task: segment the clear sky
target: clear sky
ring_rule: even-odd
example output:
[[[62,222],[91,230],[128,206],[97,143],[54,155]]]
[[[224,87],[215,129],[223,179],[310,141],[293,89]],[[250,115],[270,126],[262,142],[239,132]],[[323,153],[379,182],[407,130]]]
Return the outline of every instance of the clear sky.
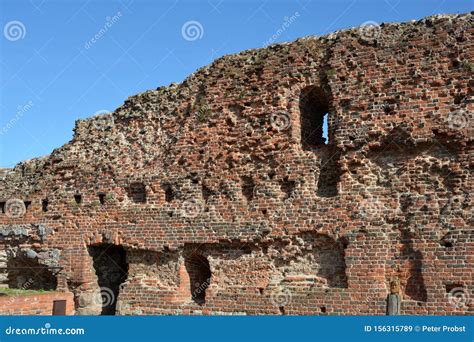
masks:
[[[137,0],[0,0],[0,22],[2,33],[0,42],[0,167],[11,167],[19,161],[48,154],[71,139],[75,119],[88,117],[104,111],[114,111],[128,96],[174,82],[180,82],[189,74],[220,56],[263,46],[272,38],[274,42],[289,41],[305,35],[322,35],[338,29],[358,26],[367,21],[384,22],[406,21],[440,13],[462,13],[474,10],[474,0],[307,0],[285,1],[251,0],[232,1],[212,0],[197,1]],[[281,27],[286,27],[282,34],[276,34]]]

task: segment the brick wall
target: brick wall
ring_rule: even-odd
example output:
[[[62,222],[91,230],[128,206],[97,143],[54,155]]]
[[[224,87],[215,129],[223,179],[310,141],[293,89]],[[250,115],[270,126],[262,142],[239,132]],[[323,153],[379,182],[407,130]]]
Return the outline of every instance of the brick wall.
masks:
[[[113,113],[77,122],[73,140],[47,156],[18,164],[13,170],[2,170],[0,228],[4,263],[21,256],[40,265],[61,267],[56,287],[75,293],[78,313],[101,313],[94,299],[101,291],[119,314],[309,314],[321,315],[385,314],[389,293],[402,297],[402,314],[469,314],[473,312],[474,266],[473,219],[472,215],[473,95],[474,26],[472,14],[436,16],[409,23],[387,24],[370,30],[352,29],[222,57],[188,77],[186,81],[133,96]],[[320,126],[324,116],[328,117],[329,141],[322,139]],[[101,246],[105,257],[97,262],[89,246]],[[112,271],[125,256],[122,272]],[[107,253],[108,246],[122,246],[118,252]]]
[[[8,295],[0,296],[0,315],[52,315],[53,311],[53,300],[66,300],[66,315],[74,315],[74,301],[72,293],[52,292],[50,293],[19,295]]]

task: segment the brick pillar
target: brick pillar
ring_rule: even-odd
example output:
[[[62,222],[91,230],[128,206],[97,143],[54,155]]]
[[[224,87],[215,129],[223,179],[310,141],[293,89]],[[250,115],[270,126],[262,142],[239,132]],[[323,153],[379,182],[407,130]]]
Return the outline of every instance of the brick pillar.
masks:
[[[173,300],[174,302],[183,303],[188,301],[191,300],[190,282],[190,278],[185,266],[184,259],[180,261],[180,265],[178,273],[179,273],[179,283],[175,296]]]

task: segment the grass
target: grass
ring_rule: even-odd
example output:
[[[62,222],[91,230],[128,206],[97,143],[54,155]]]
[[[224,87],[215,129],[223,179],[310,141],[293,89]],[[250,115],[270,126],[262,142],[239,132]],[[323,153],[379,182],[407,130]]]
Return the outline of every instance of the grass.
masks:
[[[204,122],[211,112],[209,108],[205,105],[198,109],[197,116],[199,122]]]
[[[336,75],[336,70],[334,69],[328,69],[327,71],[326,69],[326,74],[328,77],[332,77],[332,76]]]
[[[463,63],[462,64],[463,68],[472,73],[474,73],[474,63],[470,63],[472,62],[465,60],[461,62]]]
[[[23,289],[5,288],[0,288],[0,296],[4,295],[11,296],[31,295],[36,294],[42,294],[47,293],[53,291],[41,290],[33,290]]]

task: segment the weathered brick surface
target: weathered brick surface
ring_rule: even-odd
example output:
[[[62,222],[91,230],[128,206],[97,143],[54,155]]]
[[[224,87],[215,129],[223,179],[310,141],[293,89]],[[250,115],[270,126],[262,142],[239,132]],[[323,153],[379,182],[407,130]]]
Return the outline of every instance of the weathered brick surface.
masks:
[[[88,303],[87,297],[100,290],[88,246],[103,244],[123,245],[128,265],[126,279],[120,287],[117,309],[119,314],[385,314],[387,294],[396,292],[402,296],[401,314],[472,314],[474,294],[474,253],[472,212],[474,27],[472,14],[433,17],[405,24],[387,24],[372,33],[354,29],[223,57],[188,77],[184,82],[133,96],[112,114],[76,122],[74,140],[43,158],[24,162],[5,172],[0,191],[0,201],[15,198],[31,202],[24,216],[15,218],[0,214],[3,229],[23,225],[30,228],[28,237],[11,234],[4,237],[4,248],[60,249],[59,289],[73,291],[78,303]],[[320,125],[311,120],[329,111],[329,143],[322,145]],[[454,289],[465,296],[462,305],[454,305],[447,299]],[[211,275],[208,285],[201,287],[207,267]],[[36,231],[39,225],[52,231],[40,236]],[[85,304],[82,313],[99,312]]]
[[[53,302],[56,300],[66,300],[66,315],[74,315],[74,299],[72,293],[56,292],[50,293],[35,294],[21,295],[16,295],[0,296],[0,315],[53,315]]]

